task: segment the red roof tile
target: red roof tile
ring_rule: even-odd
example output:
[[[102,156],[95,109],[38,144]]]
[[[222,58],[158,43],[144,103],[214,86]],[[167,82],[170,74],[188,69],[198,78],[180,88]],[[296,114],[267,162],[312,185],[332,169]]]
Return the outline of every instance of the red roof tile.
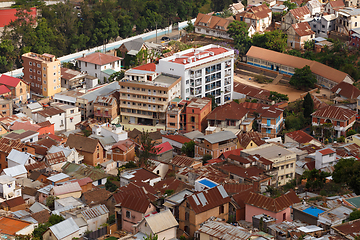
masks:
[[[87,185],[85,184],[91,183],[93,182],[91,178],[90,177],[86,177],[86,178],[77,179],[68,181],[71,182],[79,182],[77,183],[81,186]]]
[[[341,82],[335,86],[331,89],[332,92],[345,97],[349,99],[355,99],[360,95],[360,91],[358,88],[351,84],[345,82]]]
[[[269,100],[270,95],[270,91],[268,91],[268,90],[256,87],[241,83],[237,82],[234,82],[234,92],[240,93],[254,98],[260,99],[271,102],[271,100]]]
[[[242,106],[242,105],[235,103],[237,102],[232,101],[232,102],[217,107],[208,115],[206,119],[209,120],[224,121],[229,119],[234,120],[238,120],[244,118],[244,117],[248,112],[248,110],[243,107]]]
[[[189,167],[194,163],[195,159],[190,157],[178,155],[176,155],[170,162],[170,164],[174,165],[181,168],[184,167]]]
[[[311,30],[311,28],[308,22],[301,22],[299,23],[292,24],[292,27],[299,36],[304,36],[316,34]]]
[[[18,197],[17,197],[7,200],[0,204],[10,207],[8,208],[12,208],[20,205],[25,204],[25,203],[24,199],[20,196]]]
[[[343,1],[344,0],[338,0],[336,1],[331,1],[329,2],[332,7],[335,8],[345,7],[345,5]]]
[[[29,121],[25,122],[20,122],[16,121],[10,128],[10,130],[14,131],[17,130],[21,129],[25,130],[38,131],[40,128],[40,126],[36,124],[31,124]]]
[[[171,150],[173,150],[173,148],[170,144],[169,142],[165,142],[163,143],[162,143],[153,147],[156,148],[156,154],[159,155]]]
[[[326,149],[318,151],[323,155],[327,155],[333,153],[335,153],[335,151],[329,148]]]
[[[186,142],[190,142],[191,140],[191,139],[184,136],[178,135],[163,135],[163,137],[169,139],[180,143],[183,144]]]
[[[110,63],[121,60],[122,58],[105,54],[100,52],[95,52],[95,53],[88,55],[87,56],[78,58],[77,60],[80,61],[96,64],[101,66]]]
[[[215,158],[215,159],[208,160],[206,164],[204,164],[204,166],[209,165],[215,164],[218,163],[226,161],[224,160],[219,158]]]
[[[4,85],[0,85],[0,95],[8,93],[11,93],[11,90],[7,87]]]
[[[236,149],[228,151],[222,153],[220,157],[222,157],[222,155],[225,159],[229,157],[228,156],[232,154],[236,155],[240,155],[241,150],[244,150],[241,148],[237,148],[239,149]]]
[[[244,184],[240,184],[226,183],[227,184],[223,184],[223,186],[227,193],[230,195],[236,194],[241,192],[246,191],[250,189],[253,189],[253,185]]]
[[[290,137],[292,139],[297,142],[302,144],[307,143],[308,143],[313,140],[317,140],[308,134],[301,130],[297,130],[299,131],[295,131],[287,133],[286,132],[286,136]]]
[[[248,132],[240,134],[237,135],[239,142],[240,145],[246,148],[252,140],[257,146],[258,146],[262,145],[266,143],[265,141],[261,139],[262,137],[260,133],[258,132]]]
[[[21,80],[21,79],[9,76],[3,74],[3,75],[0,76],[0,84],[6,85],[7,86],[16,87]]]
[[[355,115],[356,115],[356,112],[349,109],[347,109],[340,107],[332,106],[328,106],[319,109],[313,113],[312,112],[312,116],[317,117],[324,118],[328,118],[338,120],[348,120]]]
[[[245,168],[231,164],[226,164],[220,167],[219,168],[225,171],[236,175],[240,177],[245,179],[249,179],[253,177],[257,177],[264,174],[264,170],[260,169],[255,166],[247,168]]]
[[[150,71],[155,72],[156,70],[156,64],[154,63],[147,63],[149,64],[145,64],[137,67],[131,68],[134,69],[148,71]]]
[[[124,152],[128,151],[129,148],[134,145],[134,142],[132,140],[128,139],[124,140],[118,142],[112,146],[112,149],[117,148],[121,149]]]

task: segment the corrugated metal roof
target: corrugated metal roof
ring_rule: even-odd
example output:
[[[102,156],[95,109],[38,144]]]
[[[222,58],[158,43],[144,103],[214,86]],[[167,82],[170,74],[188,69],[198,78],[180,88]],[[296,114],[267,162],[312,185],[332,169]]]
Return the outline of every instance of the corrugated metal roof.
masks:
[[[25,152],[21,152],[13,148],[7,157],[8,159],[17,163],[21,165],[25,165],[25,164],[30,157],[34,155]]]
[[[42,211],[42,210],[46,210],[50,212],[50,209],[46,206],[38,202],[35,202],[29,209],[32,213],[36,213]]]
[[[235,134],[229,131],[222,131],[220,132],[219,132],[207,135],[204,137],[203,138],[209,142],[213,144],[216,143],[223,141],[224,141],[236,138]]]
[[[53,175],[47,178],[47,180],[51,181],[52,182],[57,182],[64,179],[69,178],[70,178],[70,176],[64,173],[58,173],[60,174]]]
[[[109,212],[105,205],[101,204],[102,205],[98,205],[87,210],[82,211],[81,213],[84,217],[87,221],[88,220],[98,217],[102,215],[110,213]]]
[[[206,234],[212,237],[214,237],[218,239],[235,240],[242,239],[248,239],[251,235],[250,233],[242,230],[237,227],[234,226],[224,222],[211,221],[206,223],[197,231]]]
[[[3,170],[6,175],[11,177],[15,177],[20,175],[23,174],[27,174],[27,171],[24,165],[19,165],[9,168],[7,168]]]
[[[174,227],[176,227],[179,225],[170,210],[166,210],[159,213],[153,214],[147,217],[145,216],[144,220],[148,223],[149,226],[153,233],[153,234],[157,234],[158,233]]]
[[[62,239],[80,230],[78,226],[74,220],[72,219],[74,218],[69,218],[57,224],[50,227],[50,229],[57,239],[58,240]]]
[[[68,193],[77,192],[82,190],[78,182],[73,182],[75,183],[70,183],[59,186],[54,186],[53,191],[54,189],[54,194],[55,196],[64,194]]]

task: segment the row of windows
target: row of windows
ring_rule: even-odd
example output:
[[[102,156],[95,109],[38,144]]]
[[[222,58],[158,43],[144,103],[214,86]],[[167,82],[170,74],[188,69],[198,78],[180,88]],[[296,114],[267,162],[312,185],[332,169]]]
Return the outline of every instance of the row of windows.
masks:
[[[125,89],[126,88],[128,90],[132,89],[133,90],[140,91],[140,90],[144,92],[147,91],[150,95],[152,92],[155,93],[159,92],[159,94],[165,94],[168,92],[160,90],[156,91],[158,90],[153,90],[142,88],[129,87],[121,86],[121,89]]]
[[[33,67],[38,66],[36,67],[41,68],[41,65],[39,63],[37,64],[34,62],[33,64],[30,60],[29,62],[30,67],[31,66],[35,66]],[[56,69],[56,65],[55,66],[54,64],[53,69]],[[43,67],[43,70],[46,70],[46,67]]]
[[[133,95],[123,93],[122,96],[125,97],[127,96],[129,98],[131,96],[134,98],[145,99],[152,100],[150,99],[155,100],[157,99],[159,101],[166,101],[166,98],[158,98],[146,96],[136,95],[133,94]]]
[[[285,178],[292,178],[293,177],[293,173],[291,173],[289,174],[284,175],[278,177],[282,180]]]
[[[138,105],[136,106],[151,107],[153,106],[155,109],[156,107],[156,105],[152,105],[148,104],[150,105],[143,103],[138,103],[132,102],[133,107],[134,106]],[[121,103],[131,105],[131,102],[128,102],[124,101]],[[158,105],[157,107],[160,108],[162,108],[162,106]]]
[[[290,164],[289,164],[281,166],[282,171],[284,168],[290,168],[288,167],[293,168],[293,163],[292,163]]]

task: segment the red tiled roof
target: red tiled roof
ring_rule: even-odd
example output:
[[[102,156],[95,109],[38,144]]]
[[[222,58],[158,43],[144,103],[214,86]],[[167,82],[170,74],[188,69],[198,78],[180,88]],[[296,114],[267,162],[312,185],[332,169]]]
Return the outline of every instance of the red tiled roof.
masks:
[[[241,192],[246,191],[250,189],[253,189],[253,185],[243,184],[239,184],[225,183],[227,184],[223,184],[223,186],[227,193],[230,195],[236,194]]]
[[[3,74],[3,75],[0,76],[0,84],[6,85],[7,86],[16,87],[21,80],[21,79],[9,76]]]
[[[293,24],[292,23],[292,27],[299,36],[306,36],[315,34],[311,29],[311,28],[308,22],[302,22]]]
[[[38,123],[37,125],[41,127],[45,127],[53,125],[55,125],[49,121],[45,121],[45,122]]]
[[[25,204],[25,203],[24,199],[20,196],[18,197],[17,197],[4,201],[2,204],[11,208],[24,204]]]
[[[237,135],[239,142],[240,145],[244,147],[247,147],[250,142],[252,141],[258,146],[262,145],[266,143],[265,141],[261,139],[262,137],[260,133],[258,132],[247,132],[245,133],[239,134]]]
[[[332,92],[345,97],[349,99],[355,99],[360,95],[360,91],[358,88],[353,85],[346,82],[341,82],[335,86],[331,89]]]
[[[326,149],[318,151],[323,155],[327,155],[333,153],[335,153],[335,151],[329,148]]]
[[[245,200],[245,203],[265,210],[277,213],[291,206],[296,203],[299,203],[300,201],[296,194],[292,189],[288,193],[281,196],[275,199],[270,197],[264,196],[264,195],[251,192],[250,193]]]
[[[259,115],[262,117],[267,118],[276,118],[280,116],[283,111],[283,109],[277,108],[274,106],[265,106],[261,108],[260,108],[257,110]]]
[[[334,8],[345,7],[345,5],[343,1],[344,0],[338,0],[336,1],[331,1],[329,2],[332,7]]]
[[[241,15],[242,16],[245,18],[256,19],[263,19],[269,16],[268,13],[272,11],[266,6],[268,5],[265,4],[264,4],[257,6],[253,6],[247,10],[241,13],[236,15],[236,18],[239,19]]]
[[[244,150],[241,148],[237,148],[239,149],[236,149],[228,151],[222,153],[221,156],[223,156],[225,159],[229,157],[228,156],[232,154],[236,155],[240,155],[241,150]]]
[[[312,116],[317,117],[324,118],[328,118],[338,120],[348,120],[355,115],[356,115],[356,112],[352,110],[334,106],[328,106],[319,109],[313,113],[312,112]]]
[[[134,142],[130,139],[125,139],[127,140],[123,140],[116,143],[112,146],[112,149],[117,148],[121,149],[124,152],[126,152],[130,147],[134,145]]]
[[[313,140],[317,140],[311,136],[303,131],[301,130],[297,130],[299,131],[295,131],[287,133],[286,132],[286,136],[290,137],[290,138],[299,143],[304,144],[304,143],[308,143]]]
[[[235,155],[231,154],[231,155],[227,157],[229,158],[240,163],[245,164],[251,163],[251,161],[245,158],[240,156],[241,155]]]
[[[16,20],[17,18],[15,15],[17,10],[16,8],[12,8],[10,9],[1,9],[0,12],[0,27],[4,27],[4,26],[9,24],[12,21]],[[32,17],[36,17],[36,7],[32,7],[31,9],[30,7],[30,12],[28,12]]]
[[[151,179],[158,178],[159,176],[152,172],[142,168],[134,170],[131,170],[132,174],[131,173],[132,177],[130,178],[126,178],[131,181],[139,181],[137,182],[145,181]]]
[[[224,160],[219,158],[215,158],[215,159],[208,160],[206,164],[204,164],[204,166],[208,165],[212,164],[210,165],[222,162],[226,161]]]
[[[260,169],[255,166],[247,168],[240,167],[232,164],[226,164],[220,167],[219,168],[225,171],[236,175],[240,177],[248,179],[252,177],[257,177],[265,172],[263,171],[265,170]]]
[[[147,63],[149,64],[145,64],[137,67],[131,68],[134,69],[148,71],[155,72],[156,70],[156,64],[154,63]]]
[[[217,107],[208,115],[206,119],[209,120],[224,121],[229,119],[234,120],[239,120],[243,118],[248,112],[248,110],[243,107],[242,106],[242,105],[235,103],[237,102],[232,101],[232,102]]]
[[[194,188],[193,187],[181,181],[176,179],[173,177],[169,178],[167,178],[161,181],[157,182],[154,186],[154,187],[156,190],[161,192],[161,194],[164,194],[166,190],[170,190],[170,189],[174,191],[174,193],[176,193],[186,188],[190,189]]]
[[[184,136],[178,135],[163,135],[163,137],[183,144],[186,142],[190,142],[191,140],[191,139]]]
[[[231,201],[230,197],[228,196],[223,197],[219,189],[223,188],[221,185],[207,190],[195,193],[192,195],[187,197],[187,200],[196,214],[198,214],[209,210],[229,202]],[[204,200],[205,198],[206,204],[202,204],[200,200]],[[197,202],[199,203],[201,204],[197,204]]]
[[[234,82],[234,92],[240,93],[254,98],[260,99],[271,102],[271,100],[269,100],[270,92],[270,91],[245,84],[237,82]]]
[[[4,85],[0,85],[0,95],[5,94],[11,92],[11,90],[7,87]]]
[[[170,144],[169,142],[165,142],[163,143],[162,143],[153,147],[156,148],[156,154],[159,155],[171,150],[173,150],[173,148]]]
[[[100,52],[95,52],[95,53],[88,55],[87,56],[78,58],[77,60],[80,61],[96,64],[101,66],[110,63],[121,60],[122,58],[105,54]]]
[[[151,203],[149,199],[142,197],[140,197],[129,194],[124,199],[121,204],[121,207],[124,208],[130,209],[137,212],[145,214],[146,211]]]
[[[194,26],[196,26],[204,28],[220,30],[226,31],[228,26],[233,20],[226,19],[216,16],[209,15],[200,13],[198,13],[197,17],[194,23]],[[206,25],[206,26],[199,24],[200,23],[205,23]],[[220,28],[217,27],[222,27]]]
[[[40,128],[40,126],[36,124],[31,124],[29,121],[25,122],[20,122],[16,121],[10,128],[10,130],[14,131],[17,130],[21,129],[25,130],[38,131]]]

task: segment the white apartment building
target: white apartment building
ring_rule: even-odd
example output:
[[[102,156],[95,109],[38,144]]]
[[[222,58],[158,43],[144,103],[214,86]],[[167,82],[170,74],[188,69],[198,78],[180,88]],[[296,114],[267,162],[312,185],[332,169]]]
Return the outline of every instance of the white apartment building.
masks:
[[[338,161],[338,159],[336,157],[336,152],[334,149],[330,148],[324,148],[326,149],[321,149],[316,151],[315,156],[315,168],[319,170],[330,166],[335,166],[335,165]]]
[[[122,141],[128,139],[128,133],[125,131],[124,131],[122,126],[120,125],[112,125],[108,123],[107,123],[100,125],[96,125],[92,127],[92,134],[105,137],[111,137],[117,142]]]
[[[81,70],[82,71],[92,76],[97,78],[103,83],[106,81],[109,76],[109,74],[108,69],[113,70],[113,72],[119,72],[121,69],[121,62],[122,58],[105,54],[100,52],[95,52],[95,53],[84,56],[77,59],[78,65]]]
[[[55,103],[53,103],[52,106],[55,106],[61,109],[65,112],[65,131],[68,131],[75,130],[75,125],[80,122],[81,122],[81,112],[80,112],[78,107],[65,104]]]
[[[338,13],[338,18],[336,19],[336,23],[335,30],[340,33],[347,35],[349,35],[350,31],[350,30],[360,27],[360,9],[357,8],[347,7],[346,8],[340,9]]]
[[[181,85],[181,98],[187,100],[193,97],[202,98],[209,94],[214,96],[217,104],[223,104],[232,99],[234,62],[234,50],[212,44],[198,48],[192,48],[175,54],[166,58],[160,59],[156,71],[159,72],[180,76],[182,78]]]
[[[9,199],[21,196],[21,188],[17,187],[16,188],[15,179],[11,177],[6,175],[2,175],[1,177],[0,175],[0,192],[1,196],[0,201],[2,202]]]
[[[50,123],[54,124],[54,130],[57,131],[62,131],[66,130],[65,125],[65,111],[57,107],[50,107],[43,110],[33,113],[33,119],[38,123],[49,121]]]

